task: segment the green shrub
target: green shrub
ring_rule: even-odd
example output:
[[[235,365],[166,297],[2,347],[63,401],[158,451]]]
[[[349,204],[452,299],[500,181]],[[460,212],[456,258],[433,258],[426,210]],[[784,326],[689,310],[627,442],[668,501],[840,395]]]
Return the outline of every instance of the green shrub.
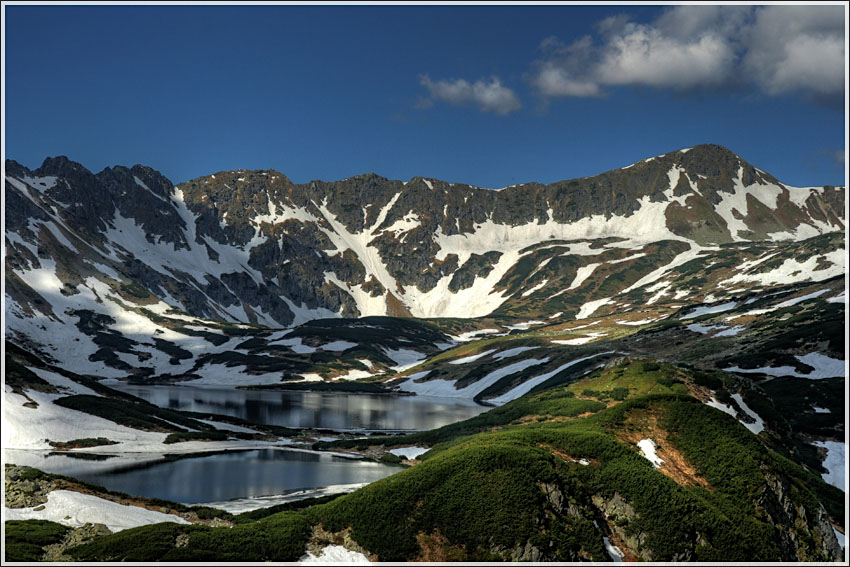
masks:
[[[184,432],[172,433],[167,436],[163,442],[163,443],[168,444],[190,441],[223,441],[227,440],[228,436],[226,433],[219,431],[201,431],[199,432],[193,431],[191,432]]]
[[[24,562],[30,562],[39,561],[44,553],[45,546],[60,542],[71,528],[57,523],[45,520],[13,520],[5,522],[5,561]]]

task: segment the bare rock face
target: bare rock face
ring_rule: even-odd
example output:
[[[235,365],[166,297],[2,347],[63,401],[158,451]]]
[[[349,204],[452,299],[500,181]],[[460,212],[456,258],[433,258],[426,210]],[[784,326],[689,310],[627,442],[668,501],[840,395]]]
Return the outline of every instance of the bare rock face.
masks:
[[[824,557],[837,558],[841,556],[841,549],[830,523],[828,515],[822,505],[818,504],[816,509],[808,513],[803,505],[792,500],[791,494],[793,490],[785,478],[768,473],[765,469],[766,484],[758,500],[758,504],[764,508],[774,524],[783,527],[779,532],[779,545],[784,561],[822,561]],[[811,540],[799,537],[799,528],[807,530],[811,533]]]

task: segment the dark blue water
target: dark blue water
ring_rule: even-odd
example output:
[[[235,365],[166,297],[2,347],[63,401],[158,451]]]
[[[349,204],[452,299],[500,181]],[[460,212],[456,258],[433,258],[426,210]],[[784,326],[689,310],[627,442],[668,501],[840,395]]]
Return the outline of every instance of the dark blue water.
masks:
[[[258,449],[132,465],[115,463],[111,468],[109,459],[96,466],[88,466],[85,462],[63,455],[52,455],[36,465],[42,470],[66,475],[116,491],[138,496],[163,499],[187,504],[229,500],[239,498],[284,494],[290,492],[344,484],[369,483],[399,472],[401,467],[339,457],[330,455],[279,449]]]

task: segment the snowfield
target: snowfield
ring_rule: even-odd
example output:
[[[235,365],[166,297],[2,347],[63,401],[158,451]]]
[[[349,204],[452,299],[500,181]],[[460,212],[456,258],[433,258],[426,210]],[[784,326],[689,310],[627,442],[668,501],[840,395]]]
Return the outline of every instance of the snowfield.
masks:
[[[42,510],[34,510],[39,506],[19,509],[4,508],[4,521],[15,520],[48,520],[72,527],[80,527],[87,523],[98,523],[106,525],[113,533],[135,527],[151,524],[166,522],[189,524],[186,520],[177,516],[154,511],[135,506],[123,505],[91,495],[65,490],[54,490],[48,494],[48,501]]]

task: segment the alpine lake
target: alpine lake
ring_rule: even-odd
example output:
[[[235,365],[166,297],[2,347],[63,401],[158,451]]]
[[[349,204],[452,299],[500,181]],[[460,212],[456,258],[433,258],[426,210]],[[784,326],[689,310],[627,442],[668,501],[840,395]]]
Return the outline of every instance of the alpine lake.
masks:
[[[234,502],[229,508],[239,508],[238,501],[265,499],[270,504],[328,492],[341,491],[372,482],[399,472],[402,467],[336,454],[315,452],[297,448],[265,446],[261,448],[210,453],[170,455],[166,451],[154,457],[139,455],[139,459],[99,455],[83,459],[72,453],[52,453],[26,459],[36,461],[29,464],[47,472],[66,475],[116,491],[138,496],[168,500],[188,504]],[[114,382],[109,387],[131,394],[163,408],[228,415],[256,423],[295,428],[315,429],[330,437],[333,433],[392,434],[432,429],[475,416],[490,408],[462,399],[338,392],[251,390],[173,385],[136,385]]]

